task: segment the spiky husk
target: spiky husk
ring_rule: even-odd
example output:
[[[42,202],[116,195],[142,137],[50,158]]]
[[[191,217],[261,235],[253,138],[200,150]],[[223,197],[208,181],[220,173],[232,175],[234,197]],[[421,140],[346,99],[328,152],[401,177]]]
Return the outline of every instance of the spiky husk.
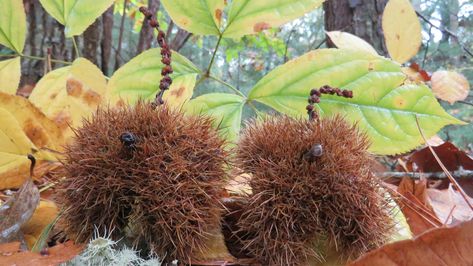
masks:
[[[258,122],[250,123],[243,133],[237,149],[237,164],[243,171],[252,175],[248,182],[252,189],[252,194],[248,196],[249,203],[244,209],[241,218],[238,222],[239,234],[245,233],[243,244],[248,251],[261,260],[264,265],[302,265],[315,259],[323,260],[322,250],[316,247],[320,242],[325,242],[340,252],[343,259],[353,258],[368,250],[384,244],[392,226],[392,221],[389,215],[389,209],[380,189],[378,182],[370,170],[372,158],[367,151],[369,144],[367,137],[358,130],[356,126],[349,125],[340,115],[318,121],[297,120],[284,116],[274,116]],[[323,155],[312,162],[305,160],[303,155],[315,144],[321,144],[323,148]]]
[[[62,227],[70,237],[79,242],[85,242],[93,236],[94,228],[112,230],[112,239],[124,237],[125,231],[131,231],[136,243],[144,240],[155,254],[166,260],[189,261],[194,251],[203,249],[210,231],[220,228],[220,219],[222,208],[220,200],[224,185],[226,154],[223,141],[212,127],[212,121],[208,118],[200,116],[185,116],[180,112],[162,106],[154,110],[146,103],[140,102],[134,107],[124,107],[117,109],[100,109],[90,120],[86,120],[81,128],[77,129],[74,141],[66,148],[63,174],[66,178],[61,184],[56,197],[65,210],[62,216]],[[127,131],[136,137],[136,144],[127,146],[121,141],[120,136]]]

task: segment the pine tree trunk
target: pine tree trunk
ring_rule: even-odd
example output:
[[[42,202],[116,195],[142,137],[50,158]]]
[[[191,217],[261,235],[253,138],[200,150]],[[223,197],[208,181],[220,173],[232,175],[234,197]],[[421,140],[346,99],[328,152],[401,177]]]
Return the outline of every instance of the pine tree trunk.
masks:
[[[384,55],[387,54],[382,29],[382,14],[388,0],[326,0],[323,5],[325,13],[325,31],[342,31],[351,33],[365,40],[373,46],[379,53]],[[327,45],[330,47],[334,47],[334,45],[327,37]]]

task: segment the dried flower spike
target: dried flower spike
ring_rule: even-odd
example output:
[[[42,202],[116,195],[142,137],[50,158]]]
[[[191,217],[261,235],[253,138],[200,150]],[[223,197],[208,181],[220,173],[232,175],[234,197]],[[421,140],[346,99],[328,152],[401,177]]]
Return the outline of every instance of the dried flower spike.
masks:
[[[172,83],[172,79],[169,75],[173,73],[173,70],[171,65],[172,61],[172,53],[170,48],[166,41],[166,37],[164,32],[160,28],[158,21],[153,16],[153,14],[145,7],[143,6],[138,9],[144,16],[146,20],[148,20],[150,27],[154,28],[158,31],[157,40],[158,44],[161,48],[161,54],[162,58],[161,62],[165,65],[164,66],[161,72],[162,78],[159,84],[159,88],[160,90],[156,96],[155,101],[153,105],[155,107],[164,104],[163,96],[165,91],[169,89],[169,88]]]
[[[317,89],[312,89],[310,92],[310,96],[308,99],[308,103],[309,103],[306,108],[308,112],[309,118],[311,120],[318,120],[318,116],[315,106],[314,108],[314,104],[319,103],[320,103],[320,97],[324,94],[328,94],[332,95],[336,94],[338,96],[346,98],[352,98],[353,96],[353,92],[349,90],[343,90],[338,88],[334,88],[327,85],[325,85]]]

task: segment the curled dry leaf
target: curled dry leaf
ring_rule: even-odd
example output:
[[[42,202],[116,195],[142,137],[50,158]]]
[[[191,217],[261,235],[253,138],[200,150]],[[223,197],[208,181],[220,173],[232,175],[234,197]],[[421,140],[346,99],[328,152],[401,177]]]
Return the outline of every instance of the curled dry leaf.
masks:
[[[473,244],[473,221],[469,221],[450,228],[439,228],[428,231],[412,240],[405,240],[386,245],[368,253],[348,265],[353,266],[390,265],[394,266],[399,265],[419,266],[428,265],[452,265],[461,266],[473,265],[473,252],[470,251]]]
[[[432,84],[432,90],[437,98],[447,101],[451,104],[455,103],[457,101],[466,99],[470,90],[470,86],[468,80],[462,75],[456,72],[450,71],[437,71],[433,73],[431,80]]]
[[[70,241],[65,243],[57,245],[51,248],[44,251],[43,254],[35,253],[29,251],[21,252],[19,242],[9,243],[0,245],[0,265],[5,265],[28,266],[34,265],[37,266],[45,266],[58,265],[65,262],[69,261],[81,252],[84,246],[79,245],[75,245]]]
[[[432,189],[427,189],[427,193],[430,199],[431,204],[435,213],[444,224],[449,225],[454,225],[459,222],[469,221],[473,219],[473,212],[466,203],[462,196],[460,195],[458,191],[454,190],[453,186],[450,184],[449,188],[444,190]],[[473,202],[473,198],[468,197],[469,202]]]
[[[11,197],[7,202],[0,206],[0,243],[5,243],[14,240],[18,240],[21,226],[27,221],[28,221],[33,214],[39,202],[39,192],[37,188],[34,184],[31,178],[22,185],[18,192]]]

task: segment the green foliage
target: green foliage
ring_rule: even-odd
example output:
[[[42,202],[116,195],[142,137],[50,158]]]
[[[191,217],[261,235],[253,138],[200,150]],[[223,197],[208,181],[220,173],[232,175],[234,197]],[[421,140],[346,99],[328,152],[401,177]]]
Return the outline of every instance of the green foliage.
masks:
[[[231,141],[235,141],[238,137],[243,109],[246,99],[238,95],[222,93],[210,93],[198,97],[190,101],[190,102],[186,107],[187,111],[194,114],[203,114],[211,116],[215,118],[214,124],[221,130],[222,135]]]
[[[310,11],[320,6],[323,2],[323,0],[259,0],[257,1],[245,0],[233,1],[228,12],[228,22],[223,34],[224,37],[231,38],[239,38],[245,35],[252,34],[270,28],[279,26],[296,18],[301,16]]]
[[[275,69],[257,83],[248,96],[248,100],[255,100],[271,107],[280,112],[292,115],[306,115],[305,107],[307,103],[308,91],[312,88],[327,85],[353,90],[354,98],[350,99],[328,95],[322,97],[319,106],[323,115],[331,115],[335,113],[344,113],[349,120],[358,123],[368,134],[372,142],[371,151],[380,154],[395,154],[404,152],[414,148],[423,141],[416,124],[416,116],[419,117],[420,126],[428,137],[433,135],[444,126],[448,124],[458,124],[462,122],[448,115],[438,103],[431,91],[424,85],[405,85],[406,76],[401,72],[399,65],[389,60],[369,53],[338,49],[323,49],[310,52]]]
[[[114,3],[114,0],[71,0],[67,1],[61,0],[39,0],[48,13],[58,21],[65,26],[65,31],[66,37],[70,37],[79,35],[85,31],[95,20],[98,17],[110,6]]]
[[[0,61],[0,78],[1,84],[0,91],[12,94],[15,94],[19,84],[21,76],[21,57],[17,57],[9,60]]]
[[[26,17],[23,6],[22,1],[14,0],[4,0],[1,2],[0,15],[0,44],[4,45],[9,48],[13,50],[18,54],[21,54],[23,50],[26,36]]]
[[[163,66],[160,56],[160,49],[155,48],[146,51],[131,60],[114,73],[108,84],[107,90],[109,99],[114,103],[118,102],[121,99],[130,103],[134,103],[140,98],[149,99],[153,99],[159,90],[158,84],[161,77],[159,74]],[[169,90],[165,93],[164,97],[172,104],[177,105],[181,105],[192,96],[196,78],[200,71],[195,65],[177,52],[173,52],[172,61],[172,65],[174,72],[171,76],[173,78],[173,82]]]

